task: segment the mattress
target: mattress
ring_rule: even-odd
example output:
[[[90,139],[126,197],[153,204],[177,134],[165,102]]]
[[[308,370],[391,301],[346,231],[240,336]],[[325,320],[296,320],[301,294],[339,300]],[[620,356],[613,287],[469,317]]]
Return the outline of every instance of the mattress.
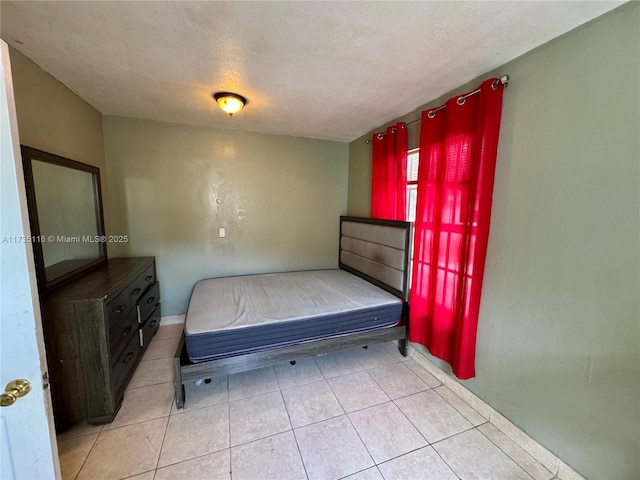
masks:
[[[185,340],[188,356],[193,363],[260,351],[276,347],[296,344],[359,332],[395,326],[401,317],[402,300],[359,277],[342,270],[317,270],[310,271],[241,276],[203,280],[194,285],[185,320]]]

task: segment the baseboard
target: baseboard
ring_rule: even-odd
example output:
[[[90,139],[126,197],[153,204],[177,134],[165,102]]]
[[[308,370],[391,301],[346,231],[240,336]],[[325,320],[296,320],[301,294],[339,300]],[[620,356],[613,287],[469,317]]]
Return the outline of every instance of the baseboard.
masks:
[[[424,368],[474,409],[521,448],[535,459],[560,480],[586,480],[581,475],[536,441],[465,387],[450,375],[435,365],[415,349],[409,347],[411,357]]]
[[[185,315],[183,313],[182,315],[162,316],[161,318],[160,325],[168,325],[184,323],[185,319]]]

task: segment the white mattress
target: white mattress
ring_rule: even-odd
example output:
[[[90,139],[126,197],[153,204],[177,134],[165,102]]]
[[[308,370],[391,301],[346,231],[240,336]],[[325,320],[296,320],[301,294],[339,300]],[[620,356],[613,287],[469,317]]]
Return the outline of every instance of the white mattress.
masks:
[[[402,303],[399,298],[360,278],[342,270],[318,270],[310,271],[217,278],[199,281],[194,287],[186,316],[185,331],[188,336],[223,330],[236,329],[259,325],[275,324],[303,319],[368,309],[374,307]]]

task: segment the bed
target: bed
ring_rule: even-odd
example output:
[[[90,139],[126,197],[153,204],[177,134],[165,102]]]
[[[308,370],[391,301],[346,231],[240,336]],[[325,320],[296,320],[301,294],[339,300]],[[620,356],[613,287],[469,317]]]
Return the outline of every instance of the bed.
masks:
[[[218,278],[201,280],[194,286],[187,311],[184,330],[174,357],[176,407],[183,408],[185,400],[185,383],[277,364],[284,361],[294,362],[299,359],[344,348],[397,340],[401,353],[405,356],[408,321],[408,294],[412,225],[404,222],[342,216],[340,220],[339,269],[276,273]]]

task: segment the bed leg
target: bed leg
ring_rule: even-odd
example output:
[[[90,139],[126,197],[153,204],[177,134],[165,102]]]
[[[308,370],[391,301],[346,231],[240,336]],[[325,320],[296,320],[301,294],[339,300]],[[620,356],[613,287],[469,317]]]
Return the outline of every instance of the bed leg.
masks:
[[[182,381],[180,355],[174,357],[174,379],[175,397],[176,405],[177,409],[181,409],[184,407],[185,397],[185,389]]]
[[[181,409],[184,407],[185,395],[184,385],[181,383],[177,383],[176,381],[175,386],[175,395],[176,407],[177,409]]]
[[[406,339],[400,339],[398,345],[399,350],[401,354],[405,357],[407,357],[408,356],[407,341]]]
[[[175,384],[175,397],[176,405],[177,409],[181,409],[184,407],[185,397],[185,392],[184,385],[176,379]]]
[[[403,302],[402,317],[403,323],[405,327],[405,335],[403,339],[399,339],[398,343],[399,351],[404,357],[408,357],[408,346],[409,324],[409,306],[407,302]]]
[[[176,407],[179,411],[184,405],[184,386],[182,382],[181,375],[177,375],[174,381],[174,385],[176,393]]]

